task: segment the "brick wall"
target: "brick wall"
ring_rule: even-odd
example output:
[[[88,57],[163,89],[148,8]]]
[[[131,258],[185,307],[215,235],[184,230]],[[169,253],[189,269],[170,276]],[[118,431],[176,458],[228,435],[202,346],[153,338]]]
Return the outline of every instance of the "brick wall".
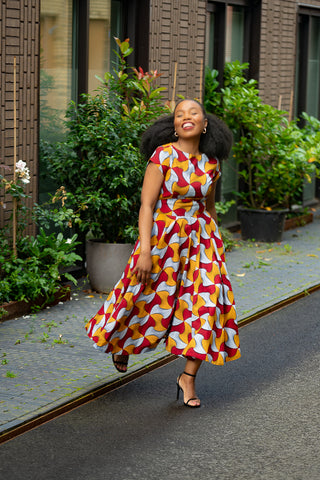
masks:
[[[296,51],[296,0],[262,0],[261,11],[261,32],[260,55],[260,64],[259,87],[261,96],[265,102],[277,107],[281,102],[281,107],[289,111],[291,94],[294,88],[295,63]]]
[[[175,61],[177,63],[176,94],[199,99],[203,81],[201,77],[201,64],[204,60],[205,48],[206,2],[201,0],[151,0],[150,25],[150,69],[158,69],[163,75],[160,79],[160,84],[167,88],[166,96],[171,101],[174,84]]]
[[[0,0],[0,63],[1,67],[0,84],[1,111],[0,118],[0,164],[4,164],[12,168],[14,159],[14,102],[13,73],[14,57],[16,57],[16,88],[17,120],[17,161],[21,159],[27,162],[27,166],[30,170],[31,180],[27,190],[33,197],[35,202],[37,198],[38,140],[38,106],[39,84],[38,68],[40,51],[39,46],[39,26],[40,0]],[[6,203],[6,209],[0,207],[0,229],[9,216],[12,205],[11,199],[8,195],[0,200]],[[30,225],[27,233],[33,233],[34,226]]]
[[[308,2],[300,2],[297,0],[262,0],[261,5],[261,31],[260,54],[260,63],[259,84],[260,94],[264,102],[268,103],[276,107],[281,103],[281,108],[290,111],[291,97],[294,93],[295,75],[296,51],[296,37],[298,5],[306,4],[320,7],[320,0],[308,0]]]
[[[40,0],[0,0],[0,63],[1,67],[0,84],[1,109],[0,116],[0,164],[13,165],[13,60],[15,55],[17,60],[17,160],[22,159],[27,162],[31,175],[31,182],[28,187],[28,193],[32,193],[33,201],[37,201],[38,149],[38,125],[39,79],[38,70],[40,51],[39,40]],[[201,67],[205,54],[206,0],[150,0],[150,69],[157,69],[163,74],[159,83],[167,88],[166,97],[171,101],[173,90],[175,65],[176,61],[178,65],[175,101],[178,94],[199,98],[203,84],[201,73]],[[289,110],[291,94],[294,88],[296,49],[296,28],[298,5],[304,3],[297,0],[261,0],[262,19],[261,26],[259,88],[263,100],[277,107],[281,96],[281,108]],[[7,205],[6,209],[0,208],[0,228],[10,214],[11,200],[8,196],[3,200]],[[309,5],[320,6],[320,0],[307,0]],[[34,227],[30,226],[28,233],[33,231]]]

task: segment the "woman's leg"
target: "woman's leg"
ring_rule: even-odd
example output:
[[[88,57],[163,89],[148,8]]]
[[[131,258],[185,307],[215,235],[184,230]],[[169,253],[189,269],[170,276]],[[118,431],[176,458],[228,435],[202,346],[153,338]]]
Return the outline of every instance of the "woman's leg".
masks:
[[[189,403],[189,406],[200,405],[200,399],[198,399],[195,390],[195,376],[200,367],[202,360],[198,359],[187,358],[184,371],[189,375],[182,373],[179,378],[178,382],[183,391],[184,397],[184,403]],[[188,400],[194,397],[194,400],[189,401]]]

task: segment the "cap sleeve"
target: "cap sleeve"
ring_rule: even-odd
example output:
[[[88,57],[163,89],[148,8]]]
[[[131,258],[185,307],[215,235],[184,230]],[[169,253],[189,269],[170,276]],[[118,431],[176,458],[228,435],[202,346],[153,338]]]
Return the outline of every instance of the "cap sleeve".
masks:
[[[169,166],[170,156],[170,152],[166,151],[163,147],[164,146],[159,146],[154,152],[150,158],[149,162],[151,162],[157,165],[162,174],[165,176],[166,173],[170,165]]]
[[[219,178],[221,175],[221,168],[220,163],[218,159],[216,159],[216,166],[214,175],[213,180],[213,182],[216,182]]]

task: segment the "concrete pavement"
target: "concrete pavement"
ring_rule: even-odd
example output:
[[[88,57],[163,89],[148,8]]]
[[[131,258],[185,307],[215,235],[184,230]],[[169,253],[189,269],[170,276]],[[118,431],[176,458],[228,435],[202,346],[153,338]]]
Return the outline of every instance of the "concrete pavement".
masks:
[[[82,284],[74,290],[70,301],[31,315],[4,322],[0,327],[0,432],[4,433],[18,426],[82,396],[93,390],[115,381],[119,378],[119,373],[113,367],[110,356],[97,353],[92,347],[92,343],[85,335],[84,324],[98,309],[104,300],[104,296],[87,291],[86,284]],[[242,242],[234,251],[227,253],[227,265],[235,294],[239,321],[243,321],[255,314],[310,288],[320,284],[320,215],[318,210],[312,224],[285,232],[282,244],[258,244],[250,242]],[[152,363],[167,357],[167,352],[161,347],[153,353],[130,358],[129,374],[138,371]]]

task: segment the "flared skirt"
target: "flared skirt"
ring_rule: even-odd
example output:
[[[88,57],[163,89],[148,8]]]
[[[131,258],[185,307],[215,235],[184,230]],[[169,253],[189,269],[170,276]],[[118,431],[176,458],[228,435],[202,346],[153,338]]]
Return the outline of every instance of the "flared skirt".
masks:
[[[140,253],[140,242],[138,238],[123,275],[98,312],[86,325],[88,335],[95,343],[96,348],[104,352],[131,355],[145,352],[155,348],[161,340],[165,341],[166,349],[174,355],[196,358],[220,365],[240,357],[240,350],[234,298],[225,263],[223,243],[217,226],[209,215],[192,216],[188,218],[159,213],[153,225],[151,243],[151,252],[153,263],[151,278],[145,287],[132,274]]]

